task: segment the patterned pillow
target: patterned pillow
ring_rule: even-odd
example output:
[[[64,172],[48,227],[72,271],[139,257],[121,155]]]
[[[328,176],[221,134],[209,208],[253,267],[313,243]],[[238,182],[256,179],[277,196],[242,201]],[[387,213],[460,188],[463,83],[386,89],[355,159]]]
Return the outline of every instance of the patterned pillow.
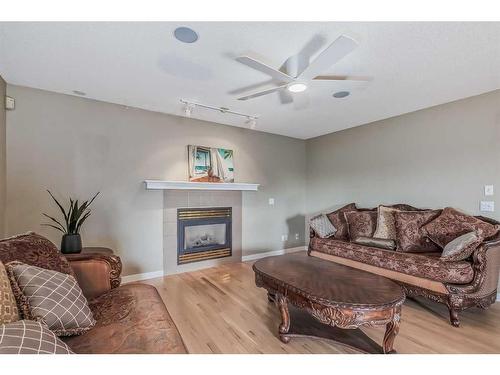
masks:
[[[439,247],[426,237],[426,232],[421,228],[426,224],[440,215],[441,211],[439,210],[430,210],[428,211],[395,211],[393,214],[395,219],[396,229],[396,235],[398,246],[396,251],[412,253],[430,252],[439,251]]]
[[[395,219],[393,213],[398,210],[398,209],[381,205],[378,207],[377,218],[377,222],[376,229],[373,235],[373,237],[384,239],[389,239],[396,240],[396,234]]]
[[[70,348],[45,326],[38,322],[26,320],[22,320],[16,322],[0,325],[0,354],[74,354]]]
[[[396,246],[396,244],[394,240],[390,239],[385,239],[369,237],[356,237],[353,242],[357,244],[363,245],[365,246],[374,247],[391,250],[395,250]]]
[[[324,214],[320,214],[310,219],[310,226],[320,238],[327,238],[332,236],[336,233],[336,228],[332,225],[328,218]]]
[[[327,216],[330,221],[337,230],[333,237],[339,240],[348,240],[349,238],[348,231],[347,222],[344,216],[344,212],[356,211],[356,207],[355,203],[351,203],[331,213],[327,214]]]
[[[483,238],[487,239],[496,235],[500,231],[500,226],[491,224],[467,214],[461,212],[451,207],[443,209],[442,214],[436,219],[424,226],[427,236],[434,242],[441,247],[444,248],[446,244],[450,242],[454,239],[468,232],[481,230]]]
[[[482,236],[473,231],[465,234],[456,238],[447,244],[445,246],[441,255],[441,259],[445,261],[460,261],[468,258],[481,243],[483,240]]]
[[[10,262],[17,261],[27,264],[72,275],[74,276],[73,270],[65,257],[61,255],[57,247],[50,241],[44,237],[32,232],[0,240],[0,259],[5,265]]]
[[[87,301],[73,276],[24,264],[19,262],[11,262],[6,265],[7,271],[11,280],[18,304],[21,308],[24,319],[42,321],[55,333],[59,336],[64,336],[84,333],[94,326],[95,322]]]
[[[10,323],[19,320],[20,318],[17,306],[7,273],[4,266],[2,262],[0,262],[0,324]]]
[[[377,219],[377,211],[352,211],[350,212],[345,212],[344,215],[346,220],[348,224],[348,236],[351,241],[359,237],[372,237],[376,227]]]

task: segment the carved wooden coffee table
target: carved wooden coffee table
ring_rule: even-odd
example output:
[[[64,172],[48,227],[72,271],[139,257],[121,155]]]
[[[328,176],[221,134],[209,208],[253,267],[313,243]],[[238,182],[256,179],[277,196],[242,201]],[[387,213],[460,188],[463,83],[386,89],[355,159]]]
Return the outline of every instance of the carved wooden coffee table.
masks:
[[[276,302],[280,312],[282,321],[279,327],[279,338],[285,343],[289,342],[290,338],[299,336],[314,337],[330,340],[366,353],[394,353],[393,344],[398,332],[402,305],[406,297],[399,285],[384,277],[313,257],[303,253],[270,257],[259,260],[253,265],[256,285],[267,289],[269,300]],[[377,344],[358,328],[364,326],[387,326],[382,346]]]

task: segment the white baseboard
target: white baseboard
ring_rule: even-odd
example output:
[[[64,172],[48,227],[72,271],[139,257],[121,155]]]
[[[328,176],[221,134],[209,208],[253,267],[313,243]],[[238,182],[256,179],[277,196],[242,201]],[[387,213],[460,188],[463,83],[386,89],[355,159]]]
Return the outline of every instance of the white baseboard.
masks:
[[[292,253],[300,251],[305,251],[307,250],[307,246],[300,246],[298,247],[290,248],[260,253],[250,255],[242,256],[242,261],[249,261],[267,257]]]
[[[130,275],[124,276],[122,278],[122,283],[126,283],[144,280],[161,277],[165,276],[163,270],[159,270],[161,271],[156,271],[144,273]]]

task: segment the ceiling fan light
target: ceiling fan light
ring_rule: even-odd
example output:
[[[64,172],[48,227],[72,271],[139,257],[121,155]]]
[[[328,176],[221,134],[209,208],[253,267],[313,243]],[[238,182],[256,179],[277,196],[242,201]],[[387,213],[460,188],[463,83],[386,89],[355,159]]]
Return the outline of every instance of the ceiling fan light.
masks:
[[[303,83],[293,83],[288,86],[287,87],[288,91],[293,92],[291,93],[296,93],[305,91],[307,89],[307,85]]]

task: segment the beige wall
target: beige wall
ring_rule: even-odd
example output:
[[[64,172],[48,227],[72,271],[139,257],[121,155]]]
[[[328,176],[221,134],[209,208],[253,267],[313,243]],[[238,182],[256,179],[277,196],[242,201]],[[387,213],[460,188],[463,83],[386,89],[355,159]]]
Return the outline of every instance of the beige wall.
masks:
[[[496,199],[500,193],[500,90],[396,117],[316,138],[307,141],[307,207],[309,213],[319,211],[349,202],[355,202],[362,206],[372,207],[382,203],[404,202],[421,207],[435,207],[454,206],[472,214],[479,214],[480,200],[497,200],[496,212],[482,214],[500,220],[500,200]],[[484,197],[484,184],[495,184],[496,194],[492,197]]]
[[[8,85],[8,94],[16,99],[16,110],[7,112],[7,235],[32,230],[38,231],[58,243],[61,237],[56,231],[40,226],[43,212],[58,213],[44,189],[51,189],[60,199],[70,195],[85,199],[100,190],[102,194],[95,203],[94,213],[85,225],[82,235],[85,246],[101,245],[113,247],[123,257],[124,275],[161,270],[163,259],[162,242],[163,226],[163,195],[161,191],[146,191],[142,183],[143,179],[187,180],[187,144],[227,147],[235,151],[236,181],[262,184],[259,193],[245,192],[242,199],[242,250],[244,255],[304,245],[305,159],[305,142],[290,138],[141,110],[28,88]],[[281,234],[288,232],[290,241],[281,243]],[[275,198],[275,207],[267,205],[270,197]],[[294,241],[294,233],[300,233],[300,240]]]
[[[0,238],[2,238],[4,234],[5,204],[6,206],[6,115],[5,106],[6,84],[0,75]]]

